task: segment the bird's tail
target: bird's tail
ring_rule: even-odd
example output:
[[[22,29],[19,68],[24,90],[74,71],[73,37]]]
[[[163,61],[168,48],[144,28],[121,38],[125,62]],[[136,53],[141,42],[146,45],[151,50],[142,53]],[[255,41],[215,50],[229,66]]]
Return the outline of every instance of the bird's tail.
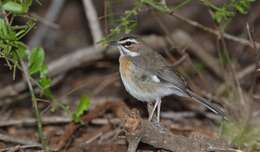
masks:
[[[188,89],[187,88],[187,92],[193,100],[203,105],[216,114],[219,115],[224,118],[225,114],[223,110],[218,106],[215,104],[209,102],[209,101],[202,97],[198,95],[192,91]]]

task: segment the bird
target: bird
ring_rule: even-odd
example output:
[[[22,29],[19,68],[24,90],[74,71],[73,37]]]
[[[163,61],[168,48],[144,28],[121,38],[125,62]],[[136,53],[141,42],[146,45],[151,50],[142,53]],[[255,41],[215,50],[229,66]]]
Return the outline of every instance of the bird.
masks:
[[[138,100],[144,102],[148,104],[154,103],[152,110],[149,114],[148,120],[151,121],[153,117],[154,113],[157,107],[157,123],[161,122],[160,121],[160,113],[162,98],[166,96],[174,95],[174,96],[187,98],[197,102],[203,105],[216,114],[224,117],[224,113],[221,108],[214,104],[210,102],[206,99],[198,95],[190,89],[185,78],[172,67],[167,61],[164,57],[144,43],[139,37],[132,35],[128,35],[121,37],[118,41],[113,41],[112,45],[117,47],[120,53],[119,62],[119,70],[121,79],[125,88],[128,93]]]

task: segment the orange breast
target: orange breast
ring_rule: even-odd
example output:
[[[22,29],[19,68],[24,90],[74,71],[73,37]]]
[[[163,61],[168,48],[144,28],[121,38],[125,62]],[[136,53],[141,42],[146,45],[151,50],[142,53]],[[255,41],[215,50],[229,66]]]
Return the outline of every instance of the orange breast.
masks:
[[[132,65],[131,61],[128,61],[130,60],[126,57],[120,57],[120,61],[119,59],[120,65],[120,70],[121,74],[125,76],[129,74],[131,74],[130,69],[131,63]]]

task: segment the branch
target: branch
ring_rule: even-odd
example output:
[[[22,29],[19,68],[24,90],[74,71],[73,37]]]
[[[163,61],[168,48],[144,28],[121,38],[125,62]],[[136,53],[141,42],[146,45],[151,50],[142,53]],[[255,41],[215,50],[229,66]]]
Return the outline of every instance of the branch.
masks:
[[[220,37],[220,34],[218,30],[215,30],[211,28],[205,26],[197,22],[184,17],[179,15],[174,12],[173,12],[169,14],[184,22],[188,24],[198,28],[202,30],[212,34],[218,37]],[[241,38],[225,33],[223,33],[223,37],[229,40],[240,43],[240,44],[251,47],[252,48],[254,48],[254,43],[252,43],[248,40]],[[260,47],[260,43],[255,41],[254,41],[257,48],[258,50]]]
[[[140,141],[140,142],[148,144],[156,148],[162,149],[174,152],[186,152],[190,151],[195,152],[206,152],[211,151],[212,148],[217,149],[230,149],[228,145],[223,141],[219,139],[198,138],[194,137],[186,137],[179,135],[175,135],[165,128],[163,128],[157,124],[141,118],[137,111],[132,110],[132,111],[126,118],[126,120],[124,124],[124,127],[126,131],[126,135],[129,142],[129,146],[128,152],[135,152],[138,144],[137,142]],[[214,151],[217,152],[218,150]]]
[[[22,139],[18,139],[17,137],[13,137],[6,135],[0,134],[0,140],[4,142],[17,144],[24,145],[37,145],[38,147],[42,147],[41,146],[40,144],[33,141]]]
[[[45,17],[44,16],[44,20],[49,22],[50,23],[54,22],[57,18],[57,17],[60,12],[62,7],[65,2],[65,0],[53,0],[50,7],[47,11],[47,13]],[[48,25],[44,24],[41,24],[34,33],[28,43],[28,44],[30,48],[37,47],[41,42],[44,37],[48,32]]]
[[[203,62],[217,77],[223,80],[224,78],[224,77],[218,62],[212,55],[207,52],[210,52],[206,50],[194,41],[192,40],[191,36],[187,33],[181,30],[176,30],[171,36],[172,39],[179,45],[183,47],[187,47],[190,48],[189,51]]]
[[[91,120],[103,114],[107,111],[112,111],[116,116],[116,117],[120,119],[126,134],[126,139],[128,140],[129,144],[128,152],[135,152],[138,146],[139,142],[142,142],[150,145],[156,148],[169,150],[170,151],[186,152],[188,151],[199,152],[203,152],[210,151],[212,147],[219,149],[228,149],[229,147],[224,141],[220,140],[202,138],[188,137],[177,135],[172,134],[171,132],[166,129],[159,126],[147,120],[142,119],[137,110],[130,110],[124,102],[120,100],[116,101],[108,101],[101,103],[103,104],[98,105],[91,111],[85,115],[81,117],[81,120],[87,123]],[[80,125],[71,123],[66,128],[63,135],[59,141],[61,142],[58,145],[57,150],[61,150],[64,146],[66,142],[70,139],[74,132],[80,127]]]
[[[83,7],[84,5],[85,14],[87,18],[91,31],[94,43],[95,47],[96,46],[98,42],[102,39],[102,32],[101,27],[99,23],[97,13],[94,6],[92,2],[92,0],[83,0]]]
[[[31,149],[40,148],[40,146],[38,145],[24,145],[22,146],[18,145],[18,146],[6,148],[0,150],[0,152],[9,152],[24,151],[26,149]]]
[[[251,84],[250,92],[251,96],[254,92],[255,86],[256,88],[257,76],[258,71],[257,73],[257,71],[260,67],[260,53],[258,49],[257,50],[256,42],[254,40],[253,32],[250,28],[248,23],[247,26],[247,30],[249,39],[253,45],[253,49],[256,51],[255,66],[254,79]]]
[[[32,118],[26,118],[28,119],[11,120],[1,121],[0,123],[0,127],[18,126],[35,126],[36,124],[36,119]],[[63,117],[45,117],[43,118],[42,119],[43,126],[44,125],[61,124],[69,123],[71,120],[69,118]]]

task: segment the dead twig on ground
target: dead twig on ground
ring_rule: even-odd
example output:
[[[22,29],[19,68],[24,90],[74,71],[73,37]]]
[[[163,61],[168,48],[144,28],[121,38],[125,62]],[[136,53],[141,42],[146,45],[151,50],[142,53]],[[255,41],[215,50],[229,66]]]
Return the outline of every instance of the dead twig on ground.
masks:
[[[7,135],[1,134],[0,135],[0,141],[6,142],[9,143],[24,145],[34,145],[39,147],[43,146],[42,145],[34,141],[24,139],[20,139],[16,137],[12,137]]]
[[[104,78],[103,82],[94,89],[93,94],[93,95],[97,95],[107,87],[114,82],[118,80],[119,80],[119,73],[117,72],[115,73],[110,74]]]
[[[113,109],[113,107],[117,107],[121,105],[122,103],[123,102],[115,101],[108,101],[96,106],[91,112],[81,117],[81,120],[84,122],[88,122],[97,117],[102,115],[109,109]],[[80,126],[79,124],[76,124],[72,122],[66,126],[63,136],[60,138],[59,142],[55,148],[54,149],[58,151],[62,149],[66,144],[69,139],[70,139],[73,134]]]
[[[27,119],[11,120],[1,121],[0,123],[0,127],[4,127],[17,126],[35,126],[36,124],[36,119],[34,118],[27,118]],[[43,125],[54,125],[63,124],[71,122],[72,121],[68,118],[64,117],[58,117],[52,116],[54,117],[43,117],[42,120]]]
[[[22,151],[26,149],[31,149],[40,148],[40,146],[38,145],[21,145],[23,146],[19,145],[18,146],[6,148],[0,150],[0,152],[11,152]]]
[[[138,113],[139,112],[133,111],[125,118],[125,120],[124,127],[126,131],[126,135],[129,143],[128,152],[135,152],[139,141],[150,145],[156,148],[162,149],[170,151],[185,152],[189,151],[198,152],[205,152],[210,151],[210,147],[218,147],[221,149],[227,149],[229,148],[227,144],[223,141],[221,140],[204,138],[186,137],[179,135],[175,135],[173,134],[168,130],[164,128],[153,122],[151,122],[147,120],[142,119]]]

